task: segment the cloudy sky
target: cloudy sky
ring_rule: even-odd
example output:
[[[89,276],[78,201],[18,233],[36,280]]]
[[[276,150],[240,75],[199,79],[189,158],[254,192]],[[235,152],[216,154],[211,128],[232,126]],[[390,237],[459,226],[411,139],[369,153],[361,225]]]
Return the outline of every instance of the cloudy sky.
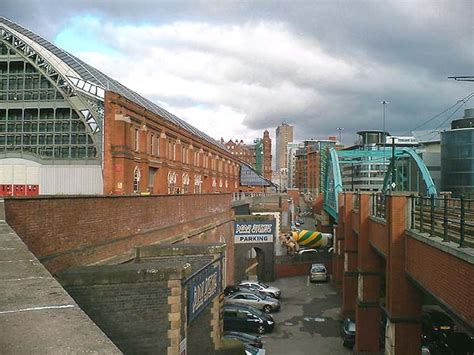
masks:
[[[382,129],[382,100],[386,100],[386,127],[391,134],[405,134],[474,91],[474,83],[447,80],[450,75],[474,75],[474,0],[430,0],[360,1],[356,0],[258,1],[188,1],[60,0],[2,0],[1,14],[39,34],[184,119],[215,138],[238,138],[249,142],[267,128],[274,137],[276,125],[285,121],[295,126],[295,139],[320,138],[338,134],[337,127],[343,127],[343,144],[354,143],[356,130],[364,129]],[[461,103],[419,129],[432,129],[447,126],[451,117],[460,117],[464,107],[474,107],[474,99],[465,104]]]

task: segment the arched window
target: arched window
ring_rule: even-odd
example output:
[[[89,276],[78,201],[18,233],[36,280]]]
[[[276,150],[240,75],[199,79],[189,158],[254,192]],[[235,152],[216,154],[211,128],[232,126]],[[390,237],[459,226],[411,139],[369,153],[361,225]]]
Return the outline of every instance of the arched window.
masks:
[[[194,193],[196,194],[200,194],[202,190],[202,179],[201,175],[195,175],[194,180]]]
[[[168,173],[168,194],[172,194],[175,193],[176,179],[176,173],[171,171],[169,172]]]
[[[140,191],[140,185],[141,173],[139,168],[137,167],[135,167],[134,171],[133,188],[134,193],[139,193]]]
[[[189,184],[190,180],[189,175],[188,173],[183,173],[182,178],[182,193],[185,194],[189,192]]]

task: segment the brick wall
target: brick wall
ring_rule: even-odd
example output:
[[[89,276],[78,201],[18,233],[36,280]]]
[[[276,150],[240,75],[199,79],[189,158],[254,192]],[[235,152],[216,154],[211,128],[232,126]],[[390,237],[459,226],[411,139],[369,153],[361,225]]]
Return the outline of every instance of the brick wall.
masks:
[[[64,273],[59,274],[59,279],[67,291],[88,315],[115,344],[123,353],[143,353],[166,354],[170,343],[167,333],[170,328],[170,322],[168,318],[171,308],[168,303],[168,299],[171,295],[167,280],[168,274],[147,272],[147,266],[132,264],[127,265],[104,266],[89,268],[72,269]],[[149,270],[155,270],[152,266]]]
[[[381,221],[370,218],[368,222],[369,234],[369,240],[372,245],[377,249],[377,251],[387,256],[388,252],[388,232],[386,224],[381,222]]]
[[[407,241],[406,271],[421,285],[428,290],[457,313],[463,316],[464,320],[474,326],[474,309],[473,305],[474,295],[474,265],[437,248],[408,236]]]
[[[286,256],[280,256],[276,257],[275,266],[275,274],[276,278],[278,278],[309,275],[310,268],[313,263],[321,263],[325,265],[328,272],[328,274],[332,274],[332,254],[321,253],[316,255]]]
[[[54,197],[5,199],[6,220],[18,234],[29,248],[50,271],[54,273],[66,267],[92,264],[131,252],[134,247],[152,244],[159,242],[218,242],[222,236],[229,244],[233,229],[233,212],[230,205],[231,194],[204,194],[200,195],[132,196],[86,197]],[[229,249],[227,257],[228,265],[233,265],[233,252]],[[233,267],[229,268],[231,278]]]

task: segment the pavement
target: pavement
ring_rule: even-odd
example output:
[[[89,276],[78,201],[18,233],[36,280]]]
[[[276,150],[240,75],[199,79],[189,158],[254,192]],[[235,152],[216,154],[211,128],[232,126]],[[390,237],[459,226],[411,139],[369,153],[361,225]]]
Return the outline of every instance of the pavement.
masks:
[[[323,354],[333,355],[353,353],[348,349],[343,347],[340,335],[341,319],[340,313],[341,297],[330,283],[310,283],[307,276],[299,276],[288,278],[283,278],[269,284],[278,287],[283,291],[281,300],[282,306],[280,312],[272,314],[276,323],[275,329],[270,333],[263,336],[266,351],[266,355],[289,355]]]

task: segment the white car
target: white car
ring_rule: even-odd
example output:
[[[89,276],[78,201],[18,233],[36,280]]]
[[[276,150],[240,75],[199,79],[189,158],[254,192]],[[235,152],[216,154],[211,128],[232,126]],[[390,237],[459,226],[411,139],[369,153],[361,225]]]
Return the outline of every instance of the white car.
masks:
[[[271,286],[265,284],[260,282],[256,281],[245,280],[240,283],[240,285],[247,286],[254,289],[258,290],[262,293],[274,298],[280,298],[281,294],[281,290],[278,288]]]
[[[301,249],[296,253],[299,255],[305,254],[308,253],[316,253],[320,252],[316,249],[312,248],[308,249]]]

